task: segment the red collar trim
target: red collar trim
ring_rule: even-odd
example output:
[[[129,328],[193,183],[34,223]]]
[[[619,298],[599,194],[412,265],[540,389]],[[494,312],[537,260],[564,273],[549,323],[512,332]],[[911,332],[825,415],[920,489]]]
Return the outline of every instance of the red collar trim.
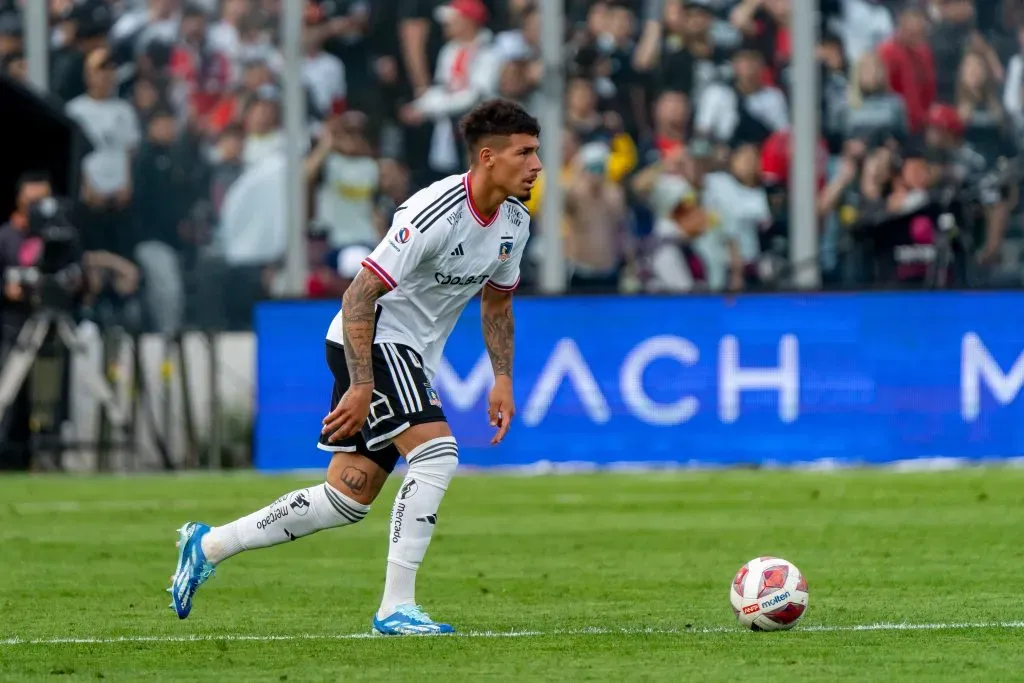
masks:
[[[471,189],[470,173],[466,173],[463,178],[463,182],[467,195],[467,202],[472,216],[479,225],[483,227],[488,227],[494,223],[500,212],[500,207],[488,218],[484,218],[482,213],[475,204]]]

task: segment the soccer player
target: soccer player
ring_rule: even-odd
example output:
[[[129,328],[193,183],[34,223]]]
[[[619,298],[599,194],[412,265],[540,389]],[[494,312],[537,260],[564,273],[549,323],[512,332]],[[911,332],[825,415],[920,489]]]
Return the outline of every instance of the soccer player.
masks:
[[[460,123],[471,161],[469,173],[447,177],[416,193],[397,211],[388,234],[362,263],[362,269],[344,295],[342,308],[328,328],[326,361],[335,379],[331,411],[324,419],[318,447],[333,454],[323,484],[287,493],[260,510],[219,527],[189,521],[180,529],[178,566],[171,580],[172,607],[180,618],[188,617],[196,589],[213,574],[215,565],[245,550],[270,546],[363,520],[400,457],[408,462],[408,470],[392,508],[386,576],[381,604],[373,619],[373,630],[387,635],[452,633],[451,625],[434,622],[415,602],[415,579],[438,520],[438,508],[458,464],[458,448],[431,382],[448,336],[469,300],[480,291],[483,335],[495,377],[487,409],[496,445],[505,437],[515,411],[512,387],[513,339],[512,293],[519,281],[520,264],[528,238],[530,216],[519,198],[527,198],[541,168],[538,153],[539,124],[523,108],[506,100],[492,100],[477,106]]]

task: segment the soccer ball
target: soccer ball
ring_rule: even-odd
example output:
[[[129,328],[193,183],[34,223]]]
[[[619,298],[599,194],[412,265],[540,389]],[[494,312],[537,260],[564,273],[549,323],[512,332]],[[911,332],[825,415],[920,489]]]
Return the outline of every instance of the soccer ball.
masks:
[[[731,606],[739,622],[744,626],[755,631],[786,630],[792,628],[805,612],[809,599],[807,581],[795,565],[781,558],[766,556],[750,560],[737,572],[730,589]]]

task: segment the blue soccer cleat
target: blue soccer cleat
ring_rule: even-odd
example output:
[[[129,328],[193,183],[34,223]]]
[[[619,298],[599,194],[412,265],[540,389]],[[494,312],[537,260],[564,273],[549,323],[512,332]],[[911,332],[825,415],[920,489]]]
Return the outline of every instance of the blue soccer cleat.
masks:
[[[214,565],[207,561],[201,546],[202,537],[210,531],[210,527],[202,523],[188,522],[179,531],[179,555],[176,570],[171,579],[171,586],[167,590],[172,596],[171,607],[180,619],[185,619],[191,611],[193,597],[198,588],[214,573]]]
[[[434,622],[418,605],[399,605],[390,615],[382,619],[375,615],[373,621],[373,631],[383,635],[438,635],[455,633],[452,625]]]

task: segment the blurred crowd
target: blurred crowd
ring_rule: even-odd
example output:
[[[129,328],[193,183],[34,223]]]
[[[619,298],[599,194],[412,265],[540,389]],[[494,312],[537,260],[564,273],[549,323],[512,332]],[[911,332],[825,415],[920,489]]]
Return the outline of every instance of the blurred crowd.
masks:
[[[303,74],[307,119],[309,297],[338,297],[408,194],[467,165],[454,121],[478,102],[497,95],[517,100],[537,114],[544,103],[540,8],[534,0],[50,0],[50,99],[81,127],[94,149],[81,160],[81,189],[73,215],[91,253],[101,254],[111,274],[108,299],[136,307],[145,327],[166,333],[188,325],[246,328],[255,300],[280,295],[282,266],[287,248],[280,14],[284,1],[304,3]],[[563,238],[571,291],[735,291],[783,286],[796,264],[788,263],[791,88],[790,13],[815,0],[566,0],[564,168],[546,170],[530,201],[535,234],[557,229]],[[1022,269],[1017,146],[1024,127],[1024,3],[1019,0],[818,0],[821,89],[817,208],[821,269],[825,287],[1020,285]],[[0,72],[24,82],[23,0],[0,0]],[[544,226],[539,205],[554,181],[564,189],[565,211],[560,225]],[[535,285],[542,240],[533,239],[524,287]]]

